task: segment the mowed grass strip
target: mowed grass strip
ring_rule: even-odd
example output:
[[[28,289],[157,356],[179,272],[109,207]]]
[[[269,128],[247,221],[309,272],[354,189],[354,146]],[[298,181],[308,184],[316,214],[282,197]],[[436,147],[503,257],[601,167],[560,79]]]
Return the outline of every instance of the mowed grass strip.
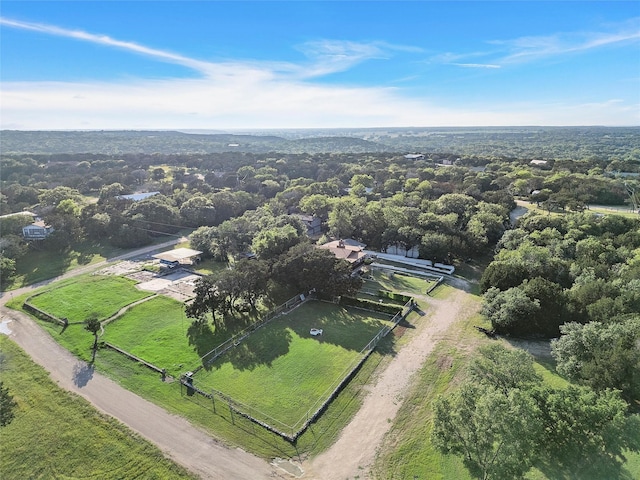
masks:
[[[196,478],[180,467],[166,459],[159,450],[110,417],[99,413],[85,400],[58,387],[40,366],[36,365],[17,345],[4,336],[0,334],[0,371],[4,385],[17,402],[14,419],[9,425],[0,428],[0,477],[5,480],[34,478],[49,479],[55,478],[130,479],[177,479]]]
[[[185,369],[195,368],[200,363],[200,354],[196,347],[197,339],[187,335],[193,331],[192,320],[185,316],[183,304],[167,297],[157,297],[131,307],[119,318],[105,326],[105,333],[101,339],[117,346],[161,368],[165,368],[172,375],[184,374]],[[203,346],[203,350],[215,348],[212,332],[208,324],[202,334],[201,340],[210,342],[209,347]]]
[[[361,351],[385,324],[390,324],[389,317],[352,309],[348,310],[336,305],[322,302],[309,301],[288,314],[280,317],[253,333],[240,344],[218,359],[205,371],[198,372],[195,377],[195,385],[206,391],[215,389],[271,418],[290,426],[301,420],[310,408],[319,406],[318,400],[323,400],[344,376],[347,370],[358,358]],[[323,336],[311,336],[310,328],[324,329]]]
[[[96,275],[89,275],[80,277],[57,288],[50,289],[44,293],[35,296],[29,300],[31,304],[44,311],[59,318],[68,318],[69,322],[82,322],[92,314],[96,314],[101,321],[117,313],[122,307],[149,296],[154,293],[139,290],[135,288],[135,281],[120,277]]]
[[[384,271],[376,270],[371,272],[372,279],[366,278],[363,285],[363,290],[374,292],[378,290],[386,290],[410,295],[414,294],[425,294],[428,289],[435,284],[436,280],[434,278],[414,276],[406,274],[394,272],[388,270]]]

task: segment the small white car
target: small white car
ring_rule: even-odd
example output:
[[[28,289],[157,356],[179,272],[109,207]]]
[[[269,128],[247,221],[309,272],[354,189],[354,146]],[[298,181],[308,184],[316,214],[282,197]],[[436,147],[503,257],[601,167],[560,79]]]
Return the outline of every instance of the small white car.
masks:
[[[310,330],[310,334],[313,336],[323,335],[323,329],[311,328]]]

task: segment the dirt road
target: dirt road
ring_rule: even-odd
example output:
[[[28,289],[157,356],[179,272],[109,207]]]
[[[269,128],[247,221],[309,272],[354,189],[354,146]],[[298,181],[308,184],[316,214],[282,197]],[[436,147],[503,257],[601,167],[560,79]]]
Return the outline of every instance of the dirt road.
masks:
[[[109,379],[97,373],[86,363],[80,361],[59,345],[29,317],[23,313],[8,309],[3,305],[14,295],[18,295],[43,284],[87,272],[111,262],[141,255],[177,243],[178,240],[146,248],[103,262],[69,272],[61,277],[5,294],[0,299],[1,332],[5,333],[30,355],[34,361],[44,367],[59,386],[82,396],[103,412],[114,417],[159,447],[167,456],[204,479],[236,480],[261,479],[280,477],[272,466],[263,460],[240,449],[230,449],[214,441],[210,436],[196,428],[183,418],[171,414],[125,389]]]
[[[408,344],[402,347],[396,356],[380,375],[376,383],[371,386],[361,408],[352,420],[345,428],[337,442],[328,450],[319,456],[304,463],[302,467],[305,471],[303,479],[324,480],[366,479],[375,458],[376,450],[381,443],[402,403],[404,395],[411,383],[411,377],[418,371],[437,343],[466,309],[465,300],[467,294],[463,290],[458,290],[443,301],[427,297],[430,308],[425,318],[416,321],[416,331]]]
[[[265,461],[239,449],[230,449],[217,443],[209,436],[196,428],[183,418],[171,414],[125,389],[109,379],[93,371],[90,366],[74,357],[59,345],[26,315],[0,307],[4,330],[9,330],[9,336],[32,357],[34,361],[49,371],[53,380],[61,387],[82,396],[103,412],[114,417],[155,444],[170,458],[205,479],[238,480],[274,478],[274,469]]]

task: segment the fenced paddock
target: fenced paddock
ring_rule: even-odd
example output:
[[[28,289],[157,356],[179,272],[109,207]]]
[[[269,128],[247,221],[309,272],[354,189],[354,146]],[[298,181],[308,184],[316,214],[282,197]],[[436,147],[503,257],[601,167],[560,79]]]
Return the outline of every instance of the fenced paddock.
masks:
[[[322,411],[354,374],[380,340],[403,318],[402,313],[393,318],[377,313],[342,307],[328,302],[308,301],[290,312],[279,316],[239,341],[235,340],[217,353],[214,360],[188,378],[182,377],[183,386],[189,393],[205,397],[212,408],[223,408],[244,416],[290,440],[294,441]],[[309,333],[311,328],[323,329],[323,336],[313,336]],[[405,314],[413,307],[409,301],[403,310]]]
[[[135,288],[135,282],[121,277],[86,276],[67,283],[38,293],[27,299],[30,305],[57,318],[67,318],[70,323],[84,321],[91,314],[96,314],[101,321],[117,313],[122,308],[143,298],[150,296],[152,292],[144,292]]]

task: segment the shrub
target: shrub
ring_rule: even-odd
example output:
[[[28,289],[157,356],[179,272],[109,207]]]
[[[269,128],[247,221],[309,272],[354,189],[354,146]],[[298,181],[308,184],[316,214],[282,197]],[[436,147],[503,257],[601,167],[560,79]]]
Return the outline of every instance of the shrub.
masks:
[[[394,315],[401,312],[403,310],[396,305],[385,304],[366,300],[358,299],[350,297],[342,296],[339,303],[343,306],[349,306],[371,310],[391,315]]]

